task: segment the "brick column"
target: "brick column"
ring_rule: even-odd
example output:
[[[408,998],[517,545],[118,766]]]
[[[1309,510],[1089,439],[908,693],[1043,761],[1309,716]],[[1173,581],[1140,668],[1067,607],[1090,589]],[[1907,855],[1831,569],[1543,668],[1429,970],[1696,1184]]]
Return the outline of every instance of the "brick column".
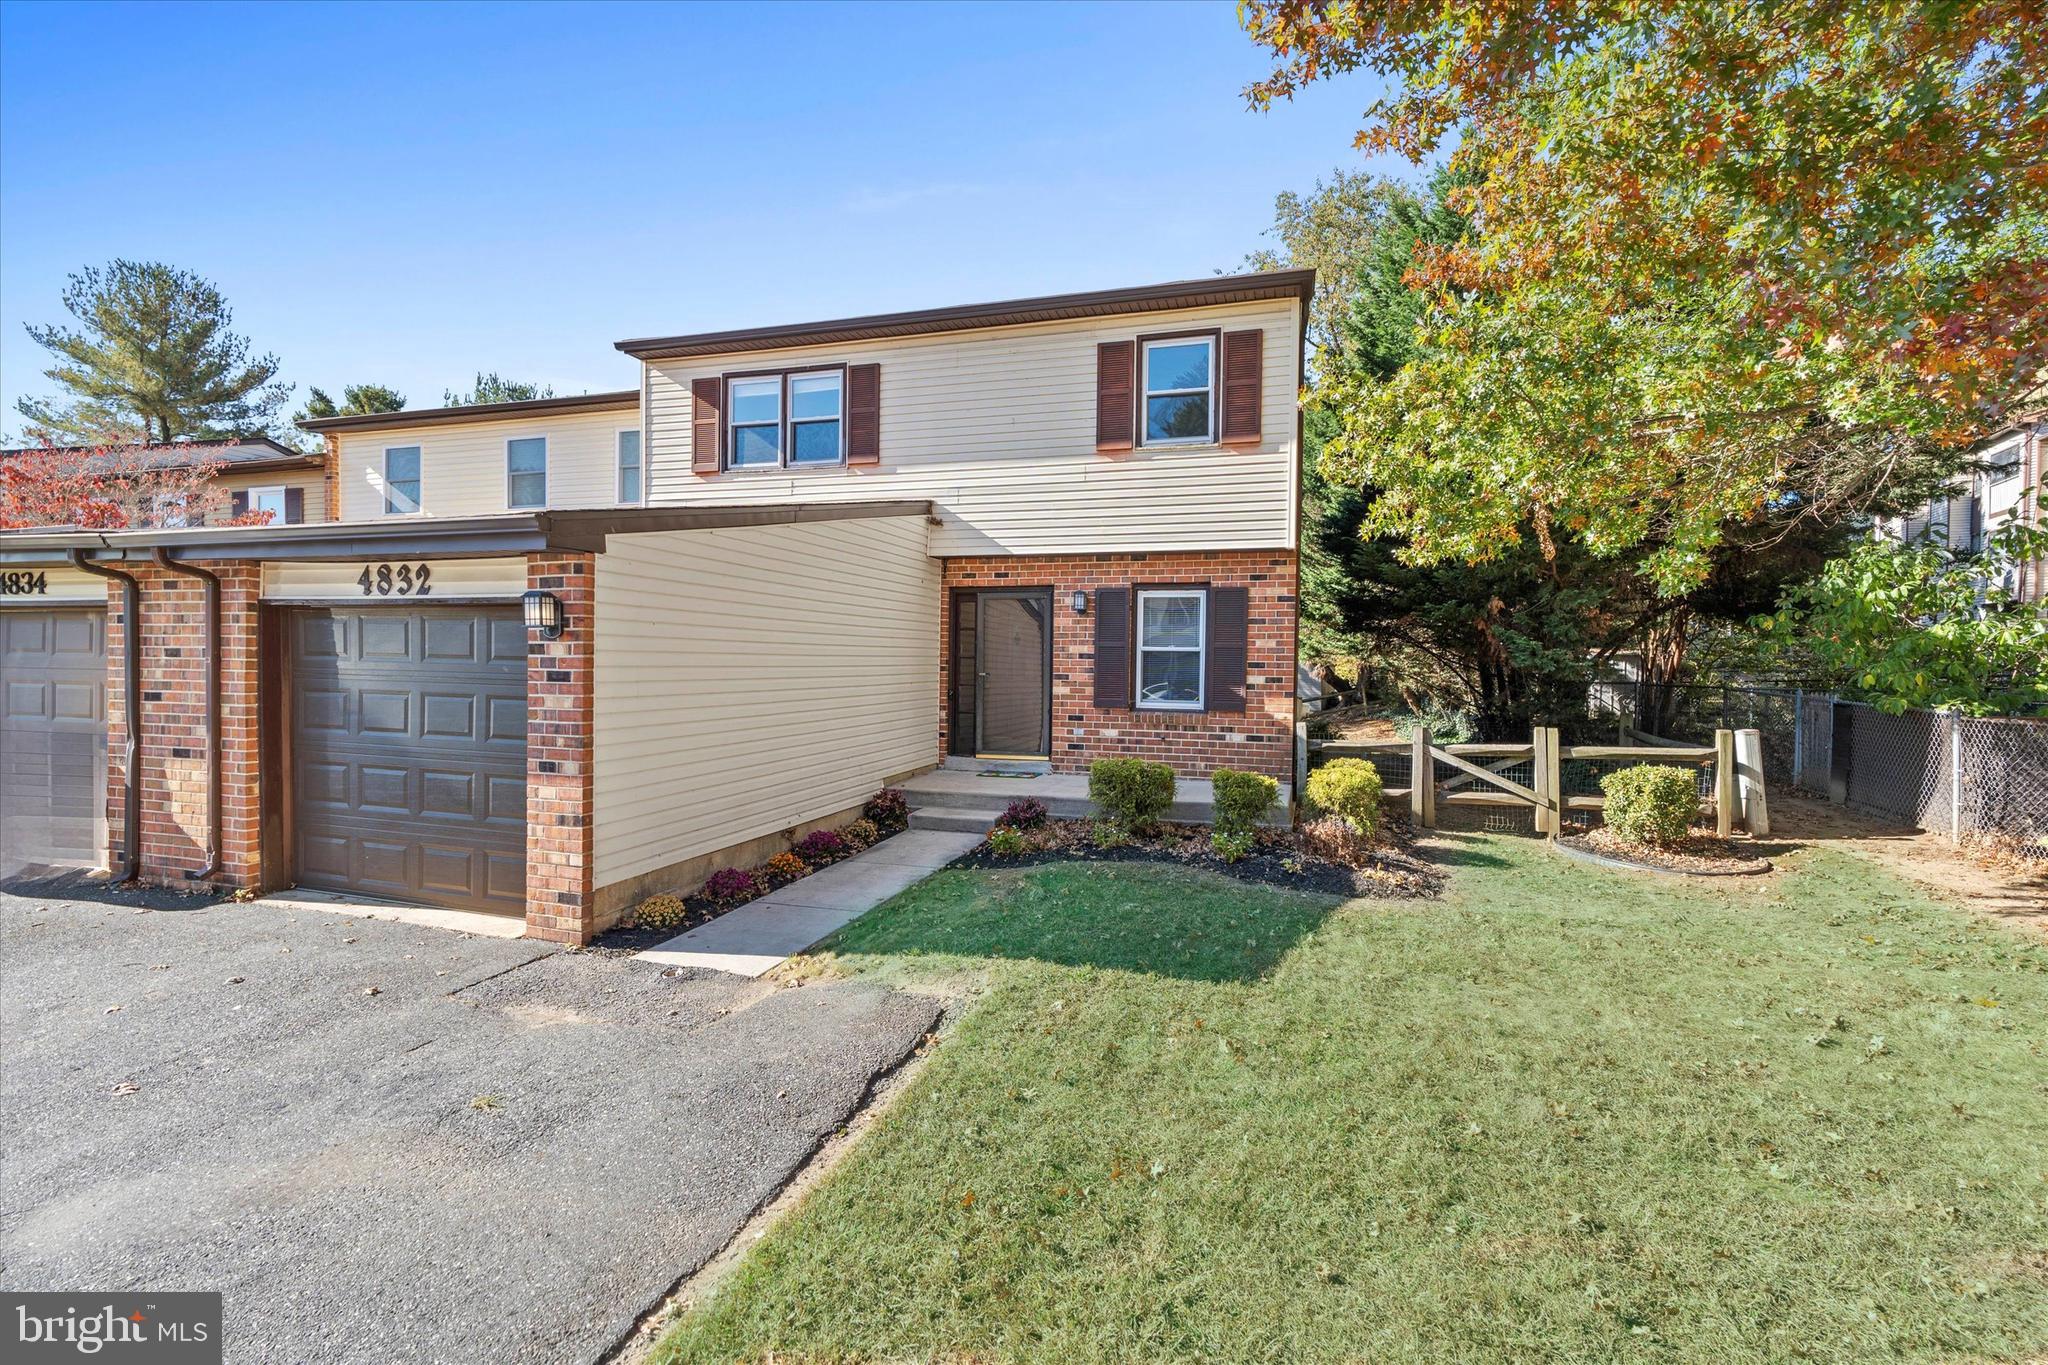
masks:
[[[205,636],[204,584],[145,562],[121,565],[138,580],[141,599],[141,815],[140,874],[144,879],[189,887],[205,867],[209,829],[205,688],[211,643]],[[254,887],[260,882],[257,692],[257,606],[260,595],[260,566],[243,561],[201,564],[221,579],[221,869],[205,882],[222,887]],[[107,624],[108,682],[108,823],[111,851],[122,848],[126,772],[125,632],[120,584],[110,584]]]
[[[529,633],[527,749],[528,779],[527,816],[526,932],[529,937],[582,944],[595,934],[592,798],[593,693],[592,642],[595,600],[595,557],[587,553],[553,553],[528,556],[527,589],[549,592],[562,600],[568,624],[561,638],[550,641]]]

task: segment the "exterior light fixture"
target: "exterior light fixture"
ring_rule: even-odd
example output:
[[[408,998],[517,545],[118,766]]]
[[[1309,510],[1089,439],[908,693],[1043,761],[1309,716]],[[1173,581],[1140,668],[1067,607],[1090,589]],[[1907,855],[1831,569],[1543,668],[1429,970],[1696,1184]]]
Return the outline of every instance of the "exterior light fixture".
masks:
[[[558,639],[562,634],[567,621],[560,598],[544,591],[535,590],[525,592],[521,598],[525,626],[545,639]]]
[[[1072,611],[1078,615],[1085,615],[1088,609],[1089,599],[1087,592],[1083,590],[1075,590],[1071,596],[1070,603]]]

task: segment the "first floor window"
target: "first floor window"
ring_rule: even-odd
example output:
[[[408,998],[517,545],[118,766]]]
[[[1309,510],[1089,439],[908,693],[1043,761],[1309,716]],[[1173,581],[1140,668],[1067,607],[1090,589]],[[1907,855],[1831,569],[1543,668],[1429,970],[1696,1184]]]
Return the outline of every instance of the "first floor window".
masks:
[[[386,448],[384,455],[384,510],[387,515],[415,514],[421,511],[421,448],[417,446]]]
[[[1200,336],[1145,341],[1143,353],[1144,415],[1144,445],[1212,443],[1213,439],[1212,398],[1215,338]]]
[[[507,507],[514,509],[543,508],[547,502],[547,442],[545,437],[514,438],[507,442]]]
[[[1138,640],[1137,705],[1149,708],[1201,710],[1203,693],[1206,593],[1200,590],[1147,590],[1138,592],[1137,629]]]
[[[620,430],[617,434],[618,498],[622,504],[637,505],[643,501],[642,434],[638,429]]]

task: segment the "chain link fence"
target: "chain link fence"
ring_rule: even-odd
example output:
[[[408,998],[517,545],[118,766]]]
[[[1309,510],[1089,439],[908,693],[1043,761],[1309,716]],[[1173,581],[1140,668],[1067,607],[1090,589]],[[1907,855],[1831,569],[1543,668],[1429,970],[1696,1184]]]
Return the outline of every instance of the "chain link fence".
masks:
[[[1766,781],[1790,782],[1798,762],[1795,753],[1796,717],[1803,692],[1795,686],[1748,686],[1715,683],[1656,684],[1616,680],[1595,683],[1588,692],[1588,716],[1559,723],[1572,743],[1616,742],[1624,725],[1640,733],[1689,744],[1711,745],[1718,729],[1756,729],[1761,734]]]

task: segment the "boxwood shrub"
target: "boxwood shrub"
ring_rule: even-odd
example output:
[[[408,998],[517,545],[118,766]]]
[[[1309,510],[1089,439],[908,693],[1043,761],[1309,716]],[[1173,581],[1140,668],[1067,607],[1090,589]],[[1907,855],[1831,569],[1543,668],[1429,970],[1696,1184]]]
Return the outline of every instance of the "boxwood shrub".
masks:
[[[1623,842],[1650,845],[1667,845],[1683,840],[1699,810],[1696,774],[1690,769],[1665,765],[1641,764],[1611,772],[1600,780],[1606,799],[1604,817],[1607,827]]]
[[[1147,833],[1171,807],[1175,791],[1175,776],[1170,765],[1133,758],[1111,758],[1092,761],[1089,771],[1088,796],[1102,816],[1131,833]]]
[[[1278,786],[1276,779],[1260,774],[1220,768],[1212,773],[1211,780],[1214,794],[1213,821],[1215,831],[1221,835],[1251,834],[1277,800]]]
[[[1378,770],[1367,759],[1341,758],[1331,761],[1309,773],[1305,795],[1310,806],[1316,812],[1340,819],[1356,834],[1366,838],[1375,837],[1382,819],[1382,783]]]

